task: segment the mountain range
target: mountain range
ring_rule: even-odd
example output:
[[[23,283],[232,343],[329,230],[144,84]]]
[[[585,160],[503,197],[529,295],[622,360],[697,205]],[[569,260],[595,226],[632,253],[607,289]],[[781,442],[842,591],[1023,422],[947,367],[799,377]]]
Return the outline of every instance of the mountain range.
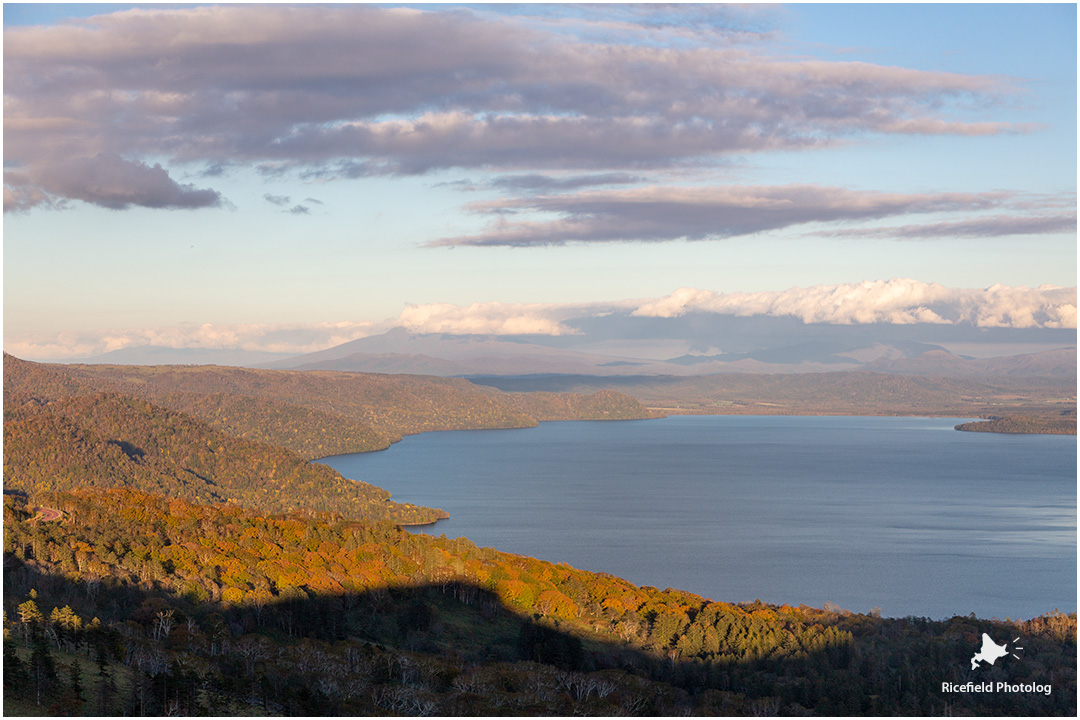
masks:
[[[722,316],[700,313],[674,318],[644,318],[616,312],[603,317],[582,318],[565,323],[573,332],[561,335],[474,335],[412,332],[401,327],[311,353],[291,355],[249,351],[240,348],[184,349],[133,346],[81,361],[91,364],[220,364],[270,369],[343,371],[444,376],[592,375],[603,376],[652,375],[692,376],[725,373],[777,374],[861,370],[899,374],[955,376],[1076,376],[1075,329],[1024,328],[981,328],[968,325],[921,324],[899,325],[880,323],[857,325],[808,324],[792,318]]]

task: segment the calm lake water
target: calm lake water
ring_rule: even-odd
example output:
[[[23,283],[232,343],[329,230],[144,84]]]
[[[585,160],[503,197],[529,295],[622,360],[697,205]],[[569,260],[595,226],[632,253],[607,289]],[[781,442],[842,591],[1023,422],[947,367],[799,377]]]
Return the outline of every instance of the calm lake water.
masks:
[[[444,508],[451,517],[421,531],[467,538],[480,545],[621,576],[637,584],[685,589],[716,600],[821,605],[827,601],[860,613],[879,606],[884,615],[942,618],[974,612],[981,617],[1028,618],[1053,610],[1077,610],[1077,446],[1075,436],[1025,436],[953,431],[960,419],[934,418],[676,416],[660,420],[608,422],[550,422],[533,429],[441,432],[408,437],[385,451],[321,459],[344,475],[388,489],[398,501]]]

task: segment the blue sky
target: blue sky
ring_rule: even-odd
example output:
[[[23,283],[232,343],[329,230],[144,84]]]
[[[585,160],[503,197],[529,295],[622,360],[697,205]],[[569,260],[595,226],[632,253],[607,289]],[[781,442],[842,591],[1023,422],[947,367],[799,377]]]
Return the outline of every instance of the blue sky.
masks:
[[[913,321],[933,288],[935,322],[972,321],[990,286],[1010,287],[1010,313],[983,312],[1000,324],[1075,327],[1075,294],[1040,295],[1039,286],[1076,286],[1076,6],[1054,5],[527,6],[141,6],[5,4],[4,349],[33,359],[78,357],[136,344],[302,351],[369,334],[421,317],[455,317],[461,330],[530,327],[548,333],[553,317],[640,307],[687,287],[729,299],[695,307],[701,311],[744,312],[753,293],[772,293],[771,310],[838,322]],[[812,287],[855,295],[867,310],[845,319],[783,304],[784,292]]]

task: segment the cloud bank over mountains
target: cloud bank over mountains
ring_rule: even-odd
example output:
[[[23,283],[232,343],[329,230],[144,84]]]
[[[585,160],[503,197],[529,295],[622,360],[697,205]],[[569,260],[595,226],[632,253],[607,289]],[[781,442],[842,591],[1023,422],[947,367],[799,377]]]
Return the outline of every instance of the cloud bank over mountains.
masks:
[[[141,345],[173,348],[234,349],[285,354],[301,354],[320,350],[399,327],[418,334],[534,336],[572,336],[580,334],[573,321],[617,314],[638,318],[675,318],[695,313],[753,317],[794,318],[806,324],[839,325],[907,325],[924,324],[990,328],[1075,330],[1077,326],[1077,288],[992,286],[984,289],[958,289],[907,279],[894,279],[766,292],[728,293],[682,287],[666,297],[597,303],[566,304],[478,303],[467,305],[440,303],[407,306],[397,318],[378,323],[347,322],[302,324],[187,325],[162,328],[54,334],[47,336],[26,336],[7,343],[6,352],[29,359],[54,359],[84,357]]]
[[[1024,103],[1023,80],[788,56],[767,32],[742,29],[756,25],[752,9],[691,7],[677,25],[664,18],[671,9],[647,8],[600,21],[583,12],[559,18],[458,9],[440,11],[364,6],[229,5],[175,9],[132,9],[53,26],[5,29],[5,212],[64,206],[74,200],[109,208],[195,209],[228,206],[228,198],[206,184],[230,168],[255,168],[268,177],[285,174],[309,180],[415,175],[451,168],[508,174],[485,183],[508,194],[505,199],[471,206],[498,219],[480,235],[432,239],[431,245],[542,245],[615,240],[654,241],[732,237],[812,222],[877,220],[914,213],[998,211],[1016,199],[1006,194],[893,195],[811,185],[764,187],[642,187],[588,192],[583,187],[669,181],[674,174],[714,167],[735,155],[820,149],[884,135],[981,136],[1032,132],[1032,125],[988,118],[988,114]],[[985,218],[989,234],[1052,233],[1067,229],[1067,210]],[[975,231],[966,216],[942,229],[961,236]],[[865,237],[890,237],[888,230],[874,230]],[[179,182],[178,170],[198,182]]]
[[[777,292],[722,293],[684,288],[667,297],[642,304],[632,314],[647,317],[676,317],[693,311],[744,316],[762,315],[795,317],[804,322],[846,325],[876,323],[902,324],[967,324],[977,327],[1012,328],[1077,328],[1076,288],[1041,287],[1037,288],[995,286],[985,289],[953,289],[934,283],[924,283],[907,279],[791,289]]]

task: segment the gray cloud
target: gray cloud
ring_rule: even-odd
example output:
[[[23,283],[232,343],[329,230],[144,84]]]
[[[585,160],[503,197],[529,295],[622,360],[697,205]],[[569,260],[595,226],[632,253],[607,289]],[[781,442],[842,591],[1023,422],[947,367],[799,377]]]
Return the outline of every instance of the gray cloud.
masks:
[[[74,199],[116,210],[123,210],[133,206],[161,209],[189,209],[220,206],[222,202],[221,194],[212,189],[200,189],[190,184],[178,184],[160,164],[150,166],[142,162],[127,160],[113,153],[100,153],[93,157],[77,157],[28,165],[22,173],[5,174],[5,190],[11,189],[11,197],[16,198],[15,205],[19,204],[18,198],[31,198],[23,201],[23,208],[44,203],[53,203],[67,199]],[[9,209],[7,191],[5,197],[5,210]]]
[[[585,40],[535,24],[460,10],[425,11],[367,6],[228,5],[179,9],[137,9],[52,27],[12,27],[4,31],[5,163],[29,184],[9,187],[13,197],[27,198],[26,188],[112,207],[202,207],[216,205],[217,192],[178,185],[159,166],[112,166],[112,188],[95,189],[90,158],[169,157],[171,163],[196,163],[213,174],[228,165],[249,165],[267,174],[297,172],[312,177],[360,177],[375,174],[415,174],[452,167],[513,172],[541,170],[610,173],[713,163],[728,153],[818,148],[874,133],[978,135],[1022,131],[1027,127],[987,119],[987,111],[1016,92],[1010,81],[1000,78],[780,57],[760,43],[735,42],[715,33],[695,43],[691,32],[670,48],[621,42],[633,32],[633,12],[604,40]],[[648,22],[665,30],[680,26],[679,8],[668,8]],[[154,188],[145,192],[113,180],[132,181],[137,174]],[[73,167],[66,180],[41,168]]]
[[[430,246],[525,246],[558,245],[574,242],[705,240],[747,235],[814,222],[860,221],[916,213],[982,210],[1002,204],[1012,197],[1004,193],[977,193],[908,194],[852,191],[842,188],[808,185],[792,185],[769,187],[733,186],[707,187],[649,187],[495,200],[469,205],[474,212],[496,217],[487,230],[479,235],[445,238],[432,242]],[[514,215],[531,213],[559,214],[554,220],[512,219]]]
[[[495,188],[522,191],[557,191],[570,190],[592,186],[636,184],[647,180],[643,176],[624,173],[604,173],[598,174],[563,176],[554,176],[538,174],[529,174],[502,176],[491,181],[490,185]]]
[[[213,177],[220,177],[226,174],[228,167],[228,163],[218,162],[213,162],[202,170],[199,175],[206,178]]]
[[[907,240],[933,239],[945,237],[954,238],[976,238],[1074,232],[1077,227],[1077,216],[1074,212],[1047,216],[1007,216],[999,215],[948,222],[908,225],[892,227],[840,229],[818,232],[812,235],[827,237],[880,238]]]
[[[275,195],[267,193],[262,197],[268,202],[277,206],[284,206],[290,203],[291,199],[289,196],[281,195]]]
[[[290,196],[284,195],[277,195],[266,193],[263,197],[266,201],[276,206],[283,208],[291,204],[293,205],[287,209],[282,211],[295,215],[305,215],[310,214],[310,207],[302,203],[292,204],[292,200]],[[322,202],[314,198],[305,198],[304,203],[324,204]]]
[[[41,189],[31,185],[17,173],[5,173],[5,183],[3,199],[3,212],[27,212],[32,208],[40,206],[52,209],[62,209],[65,205],[65,201],[55,199]],[[9,178],[13,179],[12,186],[8,187]]]

